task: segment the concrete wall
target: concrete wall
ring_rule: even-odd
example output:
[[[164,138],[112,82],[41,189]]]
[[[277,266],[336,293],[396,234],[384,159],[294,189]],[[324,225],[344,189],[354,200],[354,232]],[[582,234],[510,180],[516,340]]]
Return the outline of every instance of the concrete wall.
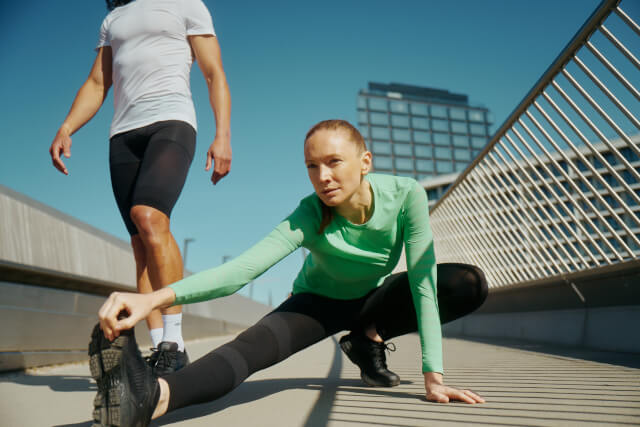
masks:
[[[443,331],[446,336],[462,336],[488,338],[505,338],[572,346],[611,351],[640,353],[640,340],[637,335],[640,325],[640,306],[607,307],[584,309],[541,311],[511,313],[477,314],[471,315],[443,326]]]
[[[83,276],[128,286],[135,290],[135,265],[129,243],[79,221],[63,213],[0,185],[0,260],[48,269],[60,272]]]
[[[461,336],[485,338],[503,338],[555,344],[601,350],[640,353],[640,260],[633,261],[570,276],[563,280],[528,284],[513,289],[491,290],[485,304],[475,313],[443,326],[443,333],[448,336]]]
[[[97,321],[97,311],[107,295],[115,290],[135,290],[135,265],[131,248],[128,243],[45,205],[0,185],[0,325],[0,371],[20,369],[54,363],[67,362],[86,358],[86,348],[92,327]],[[221,299],[183,306],[185,339],[189,339],[237,332],[254,323],[269,311],[269,307],[239,295],[232,295]],[[150,346],[145,324],[141,323],[136,329],[140,329],[138,335],[142,348]]]

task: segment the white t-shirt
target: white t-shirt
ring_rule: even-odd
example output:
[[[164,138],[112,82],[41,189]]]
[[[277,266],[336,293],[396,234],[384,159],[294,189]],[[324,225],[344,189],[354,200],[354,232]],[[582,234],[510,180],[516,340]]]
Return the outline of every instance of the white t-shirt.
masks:
[[[97,49],[103,46],[111,46],[113,54],[113,64],[112,68],[114,95],[114,114],[110,131],[110,136],[164,120],[182,120],[197,129],[195,112],[190,89],[190,71],[193,60],[191,48],[187,36],[208,34],[215,35],[211,15],[201,0],[136,0],[126,5],[116,8],[107,15],[101,26]]]

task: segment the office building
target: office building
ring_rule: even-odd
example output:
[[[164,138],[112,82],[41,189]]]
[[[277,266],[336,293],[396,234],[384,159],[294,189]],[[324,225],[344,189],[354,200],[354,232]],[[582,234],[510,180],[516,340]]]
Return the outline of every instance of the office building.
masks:
[[[465,169],[475,156],[479,154],[488,141],[490,121],[488,109],[484,107],[470,106],[466,95],[451,93],[445,90],[393,83],[385,84],[370,82],[367,89],[359,91],[358,100],[358,126],[366,140],[374,158],[374,170],[378,172],[412,177],[422,182],[447,174],[452,182],[459,172]]]

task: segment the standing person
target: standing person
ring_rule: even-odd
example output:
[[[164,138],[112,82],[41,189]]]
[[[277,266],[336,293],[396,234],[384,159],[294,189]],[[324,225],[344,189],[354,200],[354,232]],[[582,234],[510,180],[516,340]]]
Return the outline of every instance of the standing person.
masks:
[[[130,235],[136,266],[137,289],[141,293],[148,293],[165,287],[183,278],[183,265],[179,249],[170,229],[170,215],[184,184],[194,153],[196,141],[196,117],[190,89],[190,71],[193,60],[197,61],[208,85],[209,97],[216,121],[216,135],[207,153],[205,170],[209,171],[213,160],[214,166],[211,181],[215,184],[229,173],[232,156],[230,142],[230,96],[211,15],[201,0],[106,0],[109,11],[100,29],[96,58],[88,78],[77,94],[69,112],[51,144],[50,152],[54,166],[66,175],[68,171],[60,156],[70,157],[71,136],[94,116],[103,103],[112,84],[114,88],[114,114],[110,130],[110,172],[113,191],[121,214]],[[154,348],[150,361],[159,376],[181,368],[188,363],[181,327],[182,319],[181,307],[177,305],[148,313],[147,320]]]
[[[399,384],[399,377],[387,369],[383,341],[418,330],[422,352],[422,367],[426,397],[429,401],[444,402],[460,400],[471,404],[485,401],[473,392],[445,386],[442,379],[443,361],[440,325],[472,312],[482,304],[488,292],[483,273],[478,268],[463,264],[436,264],[425,190],[412,178],[370,174],[371,156],[359,131],[342,119],[319,122],[306,135],[304,150],[305,161],[315,193],[303,199],[295,210],[266,237],[237,258],[218,267],[193,275],[159,291],[144,295],[113,293],[99,310],[100,324],[95,326],[89,348],[91,373],[98,383],[98,397],[94,403],[94,419],[103,425],[147,425],[149,420],[181,407],[216,399],[229,392],[253,373],[270,366],[305,348],[342,330],[350,331],[340,339],[341,348],[361,370],[361,378],[370,385],[393,386]],[[181,370],[159,379],[155,378],[142,361],[131,328],[154,308],[201,301],[230,295],[301,246],[310,252],[294,283],[292,295],[272,312],[234,339]],[[404,245],[408,271],[390,276],[400,257]]]

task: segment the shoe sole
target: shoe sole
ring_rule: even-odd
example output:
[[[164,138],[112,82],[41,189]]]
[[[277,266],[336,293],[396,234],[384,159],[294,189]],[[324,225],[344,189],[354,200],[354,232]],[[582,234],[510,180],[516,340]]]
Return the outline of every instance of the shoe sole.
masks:
[[[364,383],[369,386],[376,387],[393,387],[399,385],[400,381],[395,382],[390,384],[386,383],[382,383],[377,381],[366,375],[361,368],[361,378]],[[345,353],[351,362],[358,366],[358,364],[355,359],[351,355],[352,345],[349,340],[341,340],[339,344],[344,353]]]
[[[107,376],[116,376],[120,374],[113,370],[120,367],[122,356],[122,349],[126,343],[127,337],[121,335],[112,342],[108,342],[98,324],[96,325],[92,333],[89,348],[89,354],[90,358],[89,363],[91,375],[96,382],[103,380]],[[104,426],[120,426],[120,399],[119,380],[118,384],[106,390],[104,395],[99,389],[94,400],[93,420],[94,422],[93,427]]]

